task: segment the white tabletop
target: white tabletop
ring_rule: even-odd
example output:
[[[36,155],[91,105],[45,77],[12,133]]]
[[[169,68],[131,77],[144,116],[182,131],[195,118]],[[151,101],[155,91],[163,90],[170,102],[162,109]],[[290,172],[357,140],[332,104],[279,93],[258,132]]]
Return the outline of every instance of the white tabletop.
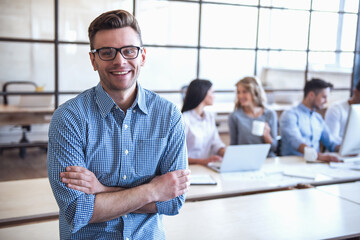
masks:
[[[280,190],[297,187],[298,185],[311,184],[319,185],[331,182],[336,183],[345,180],[360,180],[360,171],[330,168],[327,163],[306,163],[302,157],[294,156],[283,156],[285,157],[268,158],[263,166],[261,170],[262,174],[248,172],[226,173],[218,173],[206,167],[199,165],[190,165],[191,175],[209,175],[213,177],[218,185],[200,186],[192,185],[187,195],[187,201],[194,201],[241,195],[259,192]]]
[[[329,185],[317,187],[318,190],[337,196],[342,197],[340,198],[346,199],[355,203],[360,204],[360,182],[351,182],[353,183],[348,183]]]
[[[336,238],[342,236],[347,236],[360,235],[360,205],[354,203],[312,188],[303,190],[294,190],[259,194],[195,202],[187,202],[180,211],[180,214],[176,216],[164,216],[163,220],[165,227],[167,238],[173,240],[196,239],[314,239]]]

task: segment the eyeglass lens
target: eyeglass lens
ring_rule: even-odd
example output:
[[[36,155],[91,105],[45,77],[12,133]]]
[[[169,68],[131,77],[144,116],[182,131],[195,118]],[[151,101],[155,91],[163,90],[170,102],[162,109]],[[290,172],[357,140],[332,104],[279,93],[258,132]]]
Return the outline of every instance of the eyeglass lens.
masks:
[[[104,49],[99,49],[98,53],[99,53],[100,58],[104,60],[113,60],[116,56],[118,49],[112,48],[102,48]],[[133,59],[137,57],[138,55],[139,48],[137,47],[123,47],[125,48],[120,48],[120,52],[122,56],[126,59]]]

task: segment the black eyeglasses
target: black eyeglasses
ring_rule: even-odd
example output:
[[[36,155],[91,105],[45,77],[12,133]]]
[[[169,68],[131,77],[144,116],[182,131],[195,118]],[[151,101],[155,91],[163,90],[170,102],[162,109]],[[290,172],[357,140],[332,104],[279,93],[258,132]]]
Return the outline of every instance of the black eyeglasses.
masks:
[[[115,59],[117,52],[120,52],[123,58],[129,60],[137,58],[139,54],[139,52],[143,50],[143,48],[142,47],[134,46],[125,46],[120,48],[106,47],[91,50],[91,51],[94,55],[97,51],[101,60],[106,61],[110,61]]]

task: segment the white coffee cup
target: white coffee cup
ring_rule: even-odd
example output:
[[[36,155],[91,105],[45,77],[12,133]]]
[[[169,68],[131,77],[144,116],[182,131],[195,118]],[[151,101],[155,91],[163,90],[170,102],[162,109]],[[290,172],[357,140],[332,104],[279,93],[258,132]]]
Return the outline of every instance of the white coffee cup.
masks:
[[[258,136],[262,136],[264,134],[265,122],[256,120],[254,120],[252,126],[252,134]]]
[[[304,148],[304,157],[305,161],[316,161],[317,159],[317,153],[316,149],[307,146],[307,147]]]

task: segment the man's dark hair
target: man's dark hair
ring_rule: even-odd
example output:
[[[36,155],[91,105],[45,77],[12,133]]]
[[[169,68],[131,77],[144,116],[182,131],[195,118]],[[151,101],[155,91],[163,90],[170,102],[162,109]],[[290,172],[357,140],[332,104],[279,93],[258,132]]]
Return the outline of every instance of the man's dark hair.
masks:
[[[94,38],[97,32],[101,30],[110,29],[122,28],[127,27],[131,27],[138,34],[141,45],[142,47],[142,44],[141,31],[137,21],[133,15],[128,12],[124,10],[112,10],[114,11],[109,11],[102,14],[92,21],[88,29],[88,34],[90,42],[90,48],[94,50]]]
[[[333,88],[333,84],[329,82],[327,82],[321,79],[315,78],[314,78],[309,81],[306,82],[304,89],[304,97],[306,97],[310,91],[314,92],[316,96],[321,90],[322,90],[326,88],[330,88],[331,89]]]
[[[190,84],[187,89],[185,97],[183,106],[181,111],[183,114],[183,112],[191,110],[195,108],[203,101],[206,96],[209,89],[211,88],[212,84],[209,80],[195,79]]]

